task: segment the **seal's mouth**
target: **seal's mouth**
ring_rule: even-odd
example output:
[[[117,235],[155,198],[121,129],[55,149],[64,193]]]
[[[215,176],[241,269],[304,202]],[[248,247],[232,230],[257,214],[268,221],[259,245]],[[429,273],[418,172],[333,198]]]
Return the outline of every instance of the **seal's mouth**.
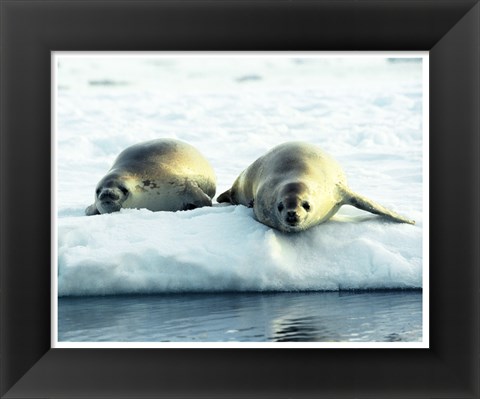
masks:
[[[279,224],[281,225],[280,230],[289,233],[299,232],[305,230],[306,226],[306,218],[299,215],[298,214],[294,215],[292,214],[291,216],[283,217],[285,218],[281,219]]]
[[[299,218],[295,216],[290,218],[288,216],[285,220],[286,223],[291,226],[295,226],[299,224]]]
[[[286,216],[285,219],[286,224],[290,225],[291,226],[295,226],[299,224],[300,220],[300,219],[298,215],[295,211],[288,211]]]
[[[97,204],[97,208],[102,214],[105,213],[109,213],[116,212],[120,210],[121,206],[118,202],[110,200],[103,200],[105,201],[101,201]]]

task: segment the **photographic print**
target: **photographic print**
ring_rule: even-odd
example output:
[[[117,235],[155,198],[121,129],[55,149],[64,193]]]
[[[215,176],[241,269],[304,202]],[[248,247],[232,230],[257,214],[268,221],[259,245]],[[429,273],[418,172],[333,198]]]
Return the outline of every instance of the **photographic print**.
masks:
[[[284,348],[295,347],[428,348],[428,53],[405,53],[162,53],[56,52],[52,54],[54,239],[52,347],[233,347]]]

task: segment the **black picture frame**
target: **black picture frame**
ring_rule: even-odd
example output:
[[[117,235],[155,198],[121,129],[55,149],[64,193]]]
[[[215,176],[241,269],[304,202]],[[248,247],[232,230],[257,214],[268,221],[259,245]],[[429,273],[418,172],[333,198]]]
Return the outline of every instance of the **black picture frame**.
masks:
[[[478,0],[340,0],[256,1],[158,0],[38,1],[1,0],[0,94],[1,208],[0,220],[1,304],[1,398],[123,397],[294,398],[407,397],[478,398],[480,394],[479,374],[479,217],[480,5]],[[301,50],[330,51],[421,50],[430,52],[430,349],[50,349],[51,187],[51,51],[228,50],[232,51]]]

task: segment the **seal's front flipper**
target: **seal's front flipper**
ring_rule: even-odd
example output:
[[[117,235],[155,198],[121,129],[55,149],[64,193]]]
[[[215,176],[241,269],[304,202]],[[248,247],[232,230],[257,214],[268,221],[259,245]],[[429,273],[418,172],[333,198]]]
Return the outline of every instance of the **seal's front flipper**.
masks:
[[[100,214],[100,213],[96,207],[95,204],[93,204],[91,205],[85,209],[85,215],[88,216],[96,215]]]
[[[343,204],[351,205],[362,210],[375,214],[383,216],[393,221],[401,223],[415,224],[415,221],[409,219],[394,212],[371,200],[365,197],[355,193],[346,188],[340,188],[343,199]]]
[[[231,189],[228,190],[218,196],[217,201],[219,203],[223,203],[227,202],[228,203],[232,203],[231,196]]]
[[[197,185],[193,183],[188,183],[186,189],[188,193],[187,198],[185,198],[185,202],[182,210],[190,210],[202,207],[208,206],[212,206],[212,201],[210,197],[202,191],[202,189]]]

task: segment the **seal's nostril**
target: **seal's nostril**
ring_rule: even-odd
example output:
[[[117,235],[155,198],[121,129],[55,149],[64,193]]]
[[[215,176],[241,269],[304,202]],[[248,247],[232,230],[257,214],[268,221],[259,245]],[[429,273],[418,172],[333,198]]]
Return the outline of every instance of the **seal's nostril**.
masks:
[[[297,213],[294,211],[288,211],[285,219],[287,223],[291,224],[289,225],[294,225],[298,223],[299,221],[299,219]]]

